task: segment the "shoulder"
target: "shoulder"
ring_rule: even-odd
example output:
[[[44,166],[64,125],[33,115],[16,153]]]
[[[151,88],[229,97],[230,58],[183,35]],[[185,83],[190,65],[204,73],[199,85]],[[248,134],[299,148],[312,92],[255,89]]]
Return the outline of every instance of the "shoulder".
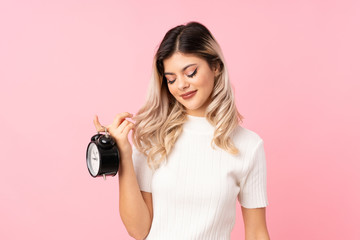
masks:
[[[246,151],[256,149],[259,144],[264,142],[261,136],[256,132],[240,125],[239,124],[232,134],[232,138],[234,143],[237,148],[239,148],[240,152],[244,150]]]

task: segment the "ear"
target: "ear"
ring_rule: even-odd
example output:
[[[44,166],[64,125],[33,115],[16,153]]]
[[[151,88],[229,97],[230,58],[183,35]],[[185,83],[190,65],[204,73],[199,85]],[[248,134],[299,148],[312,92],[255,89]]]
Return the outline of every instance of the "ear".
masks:
[[[219,64],[217,62],[215,65],[214,63],[213,71],[216,77],[217,76],[218,76],[220,72],[219,68]]]
[[[213,70],[216,78],[218,76],[220,72],[219,68],[219,64],[215,64],[217,65],[214,67],[213,66]]]

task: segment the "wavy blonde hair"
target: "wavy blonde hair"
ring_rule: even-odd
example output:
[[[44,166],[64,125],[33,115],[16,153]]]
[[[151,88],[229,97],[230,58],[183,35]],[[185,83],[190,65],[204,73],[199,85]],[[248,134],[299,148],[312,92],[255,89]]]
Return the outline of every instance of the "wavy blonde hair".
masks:
[[[149,166],[154,169],[158,168],[160,164],[170,153],[176,141],[182,132],[182,126],[187,119],[186,108],[176,100],[174,96],[170,93],[164,73],[164,68],[163,61],[177,52],[194,55],[207,61],[209,67],[216,66],[220,69],[219,73],[214,79],[214,87],[210,96],[212,101],[206,109],[205,116],[209,123],[215,127],[213,138],[210,145],[214,149],[213,143],[231,154],[238,154],[239,150],[235,146],[231,138],[231,134],[243,120],[244,117],[238,112],[235,103],[235,99],[224,58],[221,48],[209,30],[203,25],[197,22],[192,21],[184,25],[179,25],[169,30],[165,35],[153,59],[152,72],[145,103],[139,110],[136,115],[132,118],[135,122],[134,131],[132,131],[132,139],[133,143],[138,150],[147,156],[147,161]],[[155,155],[160,155],[160,158],[156,158]]]

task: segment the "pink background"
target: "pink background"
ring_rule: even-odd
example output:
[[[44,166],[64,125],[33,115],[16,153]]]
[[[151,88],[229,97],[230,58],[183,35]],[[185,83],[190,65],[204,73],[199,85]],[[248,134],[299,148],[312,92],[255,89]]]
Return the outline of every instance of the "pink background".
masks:
[[[104,125],[110,124],[117,113],[124,112],[136,113],[144,101],[150,76],[152,59],[157,47],[167,30],[179,24],[194,20],[206,25],[221,45],[227,62],[239,109],[245,117],[244,126],[256,132],[264,139],[268,166],[268,194],[267,221],[271,239],[289,240],[320,239],[360,239],[359,149],[360,31],[360,1],[264,1],[93,1],[86,0],[32,1],[0,1],[0,67],[1,141],[0,239],[130,239],[119,216],[118,203],[118,178],[94,179],[89,175],[85,161],[86,147],[95,130],[92,120],[96,113]],[[232,239],[244,239],[241,209],[238,203],[236,224],[232,233]]]

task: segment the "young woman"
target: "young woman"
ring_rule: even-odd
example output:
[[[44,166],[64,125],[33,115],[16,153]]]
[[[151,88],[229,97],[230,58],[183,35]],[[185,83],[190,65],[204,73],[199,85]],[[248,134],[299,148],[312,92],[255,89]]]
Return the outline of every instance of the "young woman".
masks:
[[[241,205],[245,229],[245,239],[268,240],[269,236],[267,228],[265,210],[268,205],[266,186],[266,165],[263,139],[254,132],[239,125],[244,117],[237,111],[225,61],[220,46],[207,28],[198,22],[190,22],[185,25],[176,26],[167,32],[154,56],[152,77],[145,104],[135,116],[126,112],[117,115],[112,124],[106,126],[108,132],[115,138],[121,154],[121,160],[119,172],[119,208],[121,218],[129,234],[136,239],[158,240],[181,239],[203,239],[210,240],[229,239],[235,222],[237,199]],[[105,130],[95,115],[94,123],[98,132]],[[128,133],[132,130],[132,146],[128,140]],[[125,118],[135,119],[135,124]]]

